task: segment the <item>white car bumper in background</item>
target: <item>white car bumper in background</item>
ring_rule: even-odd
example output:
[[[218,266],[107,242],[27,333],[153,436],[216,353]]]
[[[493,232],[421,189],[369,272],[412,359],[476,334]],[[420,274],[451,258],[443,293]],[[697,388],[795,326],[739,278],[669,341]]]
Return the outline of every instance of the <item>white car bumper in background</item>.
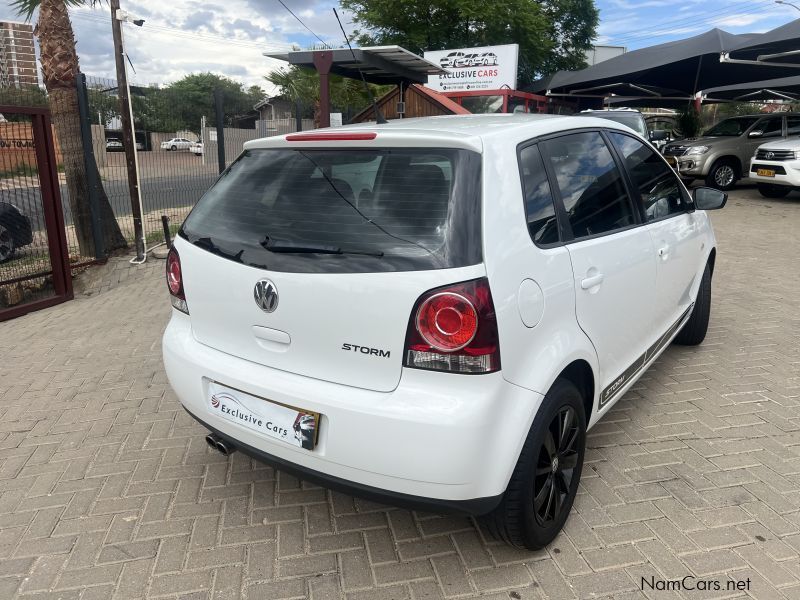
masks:
[[[510,477],[535,414],[544,398],[539,394],[507,382],[499,372],[485,375],[458,375],[404,368],[398,388],[386,394],[313,379],[270,368],[224,353],[195,341],[189,317],[175,310],[163,338],[163,354],[168,379],[184,408],[195,418],[248,453],[312,481],[362,495],[383,497],[384,502],[469,513],[489,512],[498,503]],[[319,439],[314,450],[306,450],[271,437],[223,417],[211,408],[209,387],[213,381],[258,397],[320,414]]]
[[[778,161],[772,161],[753,158],[751,160],[749,177],[755,182],[800,187],[800,160]]]

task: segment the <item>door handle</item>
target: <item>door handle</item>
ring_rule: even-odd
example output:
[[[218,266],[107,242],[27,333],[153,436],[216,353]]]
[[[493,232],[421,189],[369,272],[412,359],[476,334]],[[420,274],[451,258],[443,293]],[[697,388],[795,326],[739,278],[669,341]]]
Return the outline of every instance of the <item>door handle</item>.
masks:
[[[604,279],[604,275],[602,273],[598,273],[598,274],[584,278],[581,282],[581,287],[584,291],[595,287],[601,284]]]
[[[661,258],[665,260],[667,259],[669,254],[670,246],[665,244],[665,245],[658,249],[658,254]]]

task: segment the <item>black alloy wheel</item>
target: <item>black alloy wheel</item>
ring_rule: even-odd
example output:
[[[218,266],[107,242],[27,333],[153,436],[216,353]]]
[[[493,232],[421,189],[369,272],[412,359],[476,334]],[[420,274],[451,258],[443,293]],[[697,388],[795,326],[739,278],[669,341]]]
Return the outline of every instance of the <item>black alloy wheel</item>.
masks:
[[[575,410],[569,406],[563,406],[550,423],[540,446],[534,481],[534,514],[538,524],[546,527],[558,520],[566,504],[566,500],[569,495],[579,456],[577,445],[581,432]]]

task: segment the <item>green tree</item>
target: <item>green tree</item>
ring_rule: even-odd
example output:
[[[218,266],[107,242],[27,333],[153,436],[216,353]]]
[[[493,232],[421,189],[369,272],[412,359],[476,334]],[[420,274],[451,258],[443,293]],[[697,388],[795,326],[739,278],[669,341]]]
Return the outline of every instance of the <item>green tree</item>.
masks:
[[[94,242],[91,231],[91,214],[89,206],[88,181],[81,139],[80,121],[78,109],[77,80],[79,65],[74,36],[68,10],[69,6],[95,6],[99,0],[13,0],[10,5],[29,20],[38,8],[37,34],[40,44],[40,58],[43,77],[53,122],[62,154],[70,206],[80,251],[83,256],[94,256]],[[106,251],[127,247],[105,192],[101,189],[98,201]],[[89,167],[97,171],[96,163]]]
[[[242,84],[232,79],[212,73],[190,74],[160,90],[149,91],[152,106],[159,110],[161,120],[176,125],[165,130],[176,131],[182,129],[199,132],[201,119],[204,115],[212,124],[215,113],[214,92],[218,89],[222,90],[224,101],[225,125],[234,125],[237,118],[253,111],[253,106],[265,96],[263,90],[256,85],[245,89]]]
[[[271,72],[265,79],[279,88],[280,94],[294,101],[300,100],[302,104],[313,107],[315,122],[319,122],[319,103],[320,95],[319,76],[315,70],[296,66],[292,66]],[[348,108],[356,113],[368,105],[370,101],[362,81],[358,79],[347,78],[332,73],[329,80],[331,107],[342,109]],[[392,88],[392,86],[381,86],[369,84],[373,94],[376,99]]]
[[[341,5],[353,13],[355,21],[361,29],[354,34],[360,45],[397,44],[417,53],[452,48],[518,43],[520,47],[520,83],[524,85],[539,76],[561,69],[571,69],[585,66],[584,52],[589,49],[597,27],[599,14],[592,0],[506,0],[495,2],[483,0],[408,0],[404,2],[393,0],[341,0]]]

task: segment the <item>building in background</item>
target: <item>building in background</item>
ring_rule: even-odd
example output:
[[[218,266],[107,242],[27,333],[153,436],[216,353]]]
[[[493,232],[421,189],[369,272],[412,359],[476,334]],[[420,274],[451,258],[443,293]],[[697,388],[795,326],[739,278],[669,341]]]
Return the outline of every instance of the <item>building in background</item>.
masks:
[[[594,46],[586,52],[586,57],[587,65],[591,66],[604,61],[621,55],[627,53],[627,48],[623,46],[619,46],[597,45],[599,46]]]
[[[33,29],[31,25],[27,23],[8,21],[0,21],[0,87],[13,87],[34,86],[38,85],[38,72],[36,62]]]

